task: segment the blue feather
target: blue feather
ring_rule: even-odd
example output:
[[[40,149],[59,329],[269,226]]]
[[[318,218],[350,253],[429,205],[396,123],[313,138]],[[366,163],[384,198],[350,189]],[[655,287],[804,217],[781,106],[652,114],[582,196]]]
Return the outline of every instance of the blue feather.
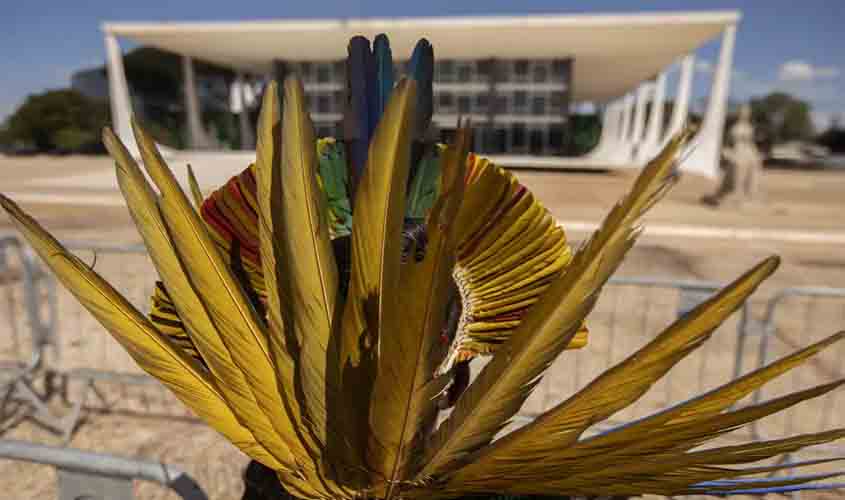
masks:
[[[385,109],[394,85],[394,69],[391,51],[388,38],[385,34],[380,34],[374,39],[373,48],[376,70],[376,90],[377,94],[376,103],[376,114],[375,112],[373,130],[383,114]]]
[[[348,103],[344,118],[344,139],[348,146],[348,155],[350,191],[350,199],[354,196],[356,185],[366,162],[370,131],[370,110],[368,92],[369,75],[373,66],[369,40],[361,35],[351,38],[348,48],[347,71],[347,81]]]
[[[433,48],[426,38],[419,40],[414,49],[408,67],[408,75],[417,82],[417,119],[415,125],[415,137],[418,141],[423,139],[428,128],[433,114],[433,92],[434,58]]]
[[[772,493],[783,493],[807,490],[820,490],[837,489],[845,487],[844,483],[820,484],[816,483],[810,484],[801,484],[800,483],[828,479],[839,474],[824,473],[799,476],[777,476],[765,478],[721,480],[702,482],[691,486],[689,490],[697,494],[717,496],[739,495],[762,495]],[[796,481],[800,484],[782,486],[766,486],[766,483],[776,483],[784,481]],[[730,488],[730,490],[720,489],[708,489],[713,487]]]

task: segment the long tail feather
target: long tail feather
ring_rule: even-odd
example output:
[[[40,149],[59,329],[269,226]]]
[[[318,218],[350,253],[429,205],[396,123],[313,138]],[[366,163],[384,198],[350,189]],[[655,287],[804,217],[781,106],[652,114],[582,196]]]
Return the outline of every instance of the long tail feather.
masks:
[[[158,333],[150,321],[86,264],[67,250],[33,219],[8,198],[0,194],[0,203],[35,251],[53,271],[59,280],[76,298],[128,352],[139,366],[167,386],[182,402],[244,452],[270,467],[282,468],[281,464],[262,446],[256,442],[249,430],[241,425],[227,406],[206,372],[191,358],[184,354]]]
[[[299,235],[295,237],[276,237],[282,251],[282,262],[272,267],[281,273],[276,280],[285,324],[300,346],[296,375],[307,417],[306,422],[322,444],[326,442],[326,400],[339,397],[338,389],[326,384],[326,357],[334,320],[338,286],[337,270],[329,237],[327,208],[317,182],[317,164],[314,129],[305,105],[304,92],[300,81],[289,79],[285,82],[284,113],[282,126],[281,167],[267,172],[271,165],[264,162],[258,163],[261,191],[269,183],[269,188],[260,198],[270,203],[268,216],[274,219],[272,225],[276,235]],[[273,194],[273,189],[282,191],[278,200]]]
[[[394,68],[391,51],[388,38],[385,34],[379,34],[375,39],[373,45],[373,49],[376,71],[376,101],[377,109],[373,116],[373,121],[372,130],[374,131],[377,124],[385,110],[394,85]]]
[[[391,498],[399,481],[407,477],[413,450],[417,452],[414,441],[421,425],[436,409],[432,394],[422,389],[433,377],[431,349],[436,345],[443,320],[446,316],[457,241],[454,220],[462,198],[470,129],[462,128],[458,132],[455,144],[449,147],[444,155],[441,195],[432,210],[426,226],[428,241],[421,261],[411,257],[402,267],[402,286],[399,290],[398,308],[403,314],[403,327],[395,332],[388,332],[380,338],[380,352],[377,378],[374,385],[370,414],[371,431],[368,449],[372,468],[388,486],[384,498]],[[445,382],[450,377],[441,377]]]
[[[433,47],[427,39],[423,38],[419,40],[414,49],[410,59],[407,74],[417,82],[417,102],[416,107],[417,111],[413,135],[416,140],[423,140],[428,130],[433,114],[433,91],[434,57]]]
[[[368,98],[368,83],[370,79],[370,73],[373,66],[369,40],[361,36],[351,38],[348,48],[347,71],[347,80],[348,103],[344,118],[344,139],[347,145],[348,153],[350,191],[351,199],[354,200],[357,184],[361,176],[367,160],[370,131],[370,108]]]
[[[147,181],[139,166],[111,130],[105,129],[103,138],[104,143],[116,162],[118,182],[134,221],[172,301],[194,344],[211,372],[222,394],[239,420],[244,423],[261,443],[287,468],[295,469],[295,461],[288,448],[282,441],[266,416],[261,412],[241,370],[235,365],[214,323],[207,313],[197,293],[191,284],[175,251],[157,203],[157,196]]]
[[[403,80],[396,88],[374,137],[368,156],[367,164],[358,186],[354,209],[355,220],[351,238],[351,275],[348,296],[344,308],[341,332],[337,339],[339,359],[334,368],[343,371],[337,374],[343,397],[335,414],[340,418],[348,454],[358,455],[346,459],[354,464],[366,464],[363,454],[367,441],[369,403],[375,375],[380,334],[395,335],[403,329],[401,323],[402,313],[397,306],[401,252],[401,233],[404,211],[405,189],[408,172],[411,120],[414,115],[415,85],[411,80]]]
[[[845,432],[841,430],[795,437],[788,439],[709,449],[691,453],[688,450],[748,423],[788,408],[803,401],[821,396],[842,385],[843,380],[819,386],[721,415],[717,415],[698,421],[673,427],[658,435],[642,436],[636,443],[620,448],[597,448],[589,445],[589,440],[569,448],[566,452],[567,458],[562,461],[558,455],[535,465],[526,467],[510,477],[511,482],[503,487],[505,491],[514,494],[546,494],[557,492],[581,493],[587,485],[597,494],[615,494],[613,488],[634,482],[639,478],[658,478],[667,493],[713,477],[704,473],[675,477],[675,484],[669,484],[672,472],[691,467],[755,462],[817,444],[841,438]],[[561,477],[556,473],[561,470],[567,470],[567,476]],[[660,492],[645,488],[645,492]]]
[[[310,213],[297,202],[311,210],[313,201],[302,198],[290,200],[285,197],[292,194],[305,196],[311,187],[302,184],[308,179],[307,172],[315,175],[314,145],[313,134],[307,114],[303,118],[304,104],[299,85],[292,79],[285,83],[293,93],[285,102],[285,127],[283,131],[277,83],[271,82],[265,91],[257,132],[256,163],[256,191],[258,218],[259,245],[268,306],[268,326],[270,333],[270,348],[283,402],[293,424],[292,449],[300,458],[301,462],[309,462],[307,468],[310,478],[331,496],[343,498],[349,496],[324,469],[326,448],[325,434],[321,437],[308,414],[308,402],[319,405],[321,401],[301,398],[303,369],[301,365],[304,336],[300,330],[311,311],[299,308],[303,297],[290,274],[298,272],[293,259],[302,256],[288,246],[298,243],[308,245],[310,238],[286,238],[285,234],[304,234],[320,239],[319,228],[307,230],[300,228],[304,224],[313,223],[322,215]],[[310,141],[304,146],[300,142],[308,139],[310,133]],[[316,300],[324,300],[320,291]],[[296,223],[287,220],[297,218]],[[288,223],[300,229],[293,229]]]
[[[734,282],[675,322],[651,342],[625,360],[605,372],[572,397],[539,417],[530,424],[484,448],[467,466],[457,471],[453,479],[457,483],[467,484],[474,480],[489,481],[506,476],[514,465],[512,458],[518,456],[527,461],[543,461],[546,456],[576,441],[587,428],[609,417],[616,412],[632,404],[679,362],[710,338],[713,331],[748,298],[759,285],[774,272],[780,262],[776,256],[763,261]]]
[[[294,420],[283,400],[281,391],[290,391],[292,387],[279,384],[270,351],[270,342],[263,318],[259,317],[238,281],[215,246],[204,224],[185,196],[172,173],[163,161],[152,139],[135,123],[136,138],[146,169],[161,192],[161,210],[173,242],[191,282],[195,288],[203,290],[200,299],[219,330],[220,335],[234,362],[242,371],[259,407],[270,421],[278,434],[292,451],[302,448]],[[277,369],[281,360],[276,358]],[[302,457],[304,463],[308,457]]]

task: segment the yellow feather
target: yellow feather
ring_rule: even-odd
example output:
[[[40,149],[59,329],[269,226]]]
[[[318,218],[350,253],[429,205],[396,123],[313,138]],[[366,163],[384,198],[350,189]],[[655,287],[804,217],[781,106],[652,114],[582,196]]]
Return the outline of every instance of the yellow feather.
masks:
[[[425,465],[419,479],[439,476],[463,461],[469,453],[488,443],[519,409],[542,374],[578,331],[584,318],[592,308],[602,286],[616,268],[636,237],[636,225],[645,210],[668,190],[677,154],[690,135],[683,134],[671,141],[665,150],[643,170],[630,193],[608,216],[602,226],[574,257],[568,269],[553,282],[539,303],[534,305],[506,343],[501,347],[460,399],[452,413],[431,438]]]
[[[524,481],[528,477],[540,478],[554,477],[556,471],[565,468],[572,472],[571,482],[578,470],[591,471],[602,465],[594,462],[603,460],[616,464],[624,464],[631,461],[630,454],[635,453],[640,458],[652,453],[659,453],[662,448],[686,450],[704,440],[714,437],[742,423],[736,418],[752,421],[802,400],[820,395],[836,387],[840,382],[825,385],[742,410],[734,415],[719,415],[720,411],[729,407],[767,382],[797,366],[822,350],[845,337],[845,332],[841,332],[818,343],[796,352],[704,395],[635,422],[587,439],[573,445],[564,441],[557,451],[547,456],[543,461],[528,460],[520,472]],[[454,481],[451,485],[464,491],[474,490],[487,491],[494,490],[501,485],[498,479],[471,482]],[[692,416],[697,414],[697,408],[703,411],[695,418],[678,419],[681,415]],[[677,448],[685,442],[685,437],[693,444]],[[509,475],[511,480],[519,479],[518,475]],[[593,483],[585,479],[585,484]],[[549,484],[549,492],[554,490]]]
[[[227,406],[208,374],[192,359],[183,353],[157,332],[154,326],[122,296],[89,267],[74,255],[69,252],[34,220],[9,199],[0,194],[0,203],[32,247],[53,271],[59,280],[77,299],[129,353],[142,369],[162,382],[186,405],[210,425],[243,451],[257,460],[268,465],[276,463],[275,459],[256,441],[250,431],[241,425]]]
[[[415,440],[423,422],[431,417],[436,408],[431,395],[422,389],[433,377],[432,348],[436,346],[443,320],[446,316],[458,231],[453,222],[462,198],[470,129],[462,128],[458,132],[455,144],[447,149],[443,156],[440,195],[429,216],[426,226],[428,241],[423,260],[419,262],[412,258],[402,266],[402,287],[397,290],[399,297],[397,306],[402,313],[402,327],[381,336],[378,370],[371,401],[368,453],[371,467],[387,485],[384,497],[389,499],[396,491],[396,483],[408,476],[414,450],[418,451],[420,442]]]
[[[494,480],[475,486],[486,492],[488,488],[512,494],[582,494],[586,487],[598,495],[613,494],[607,488],[614,488],[640,477],[657,477],[688,466],[744,463],[758,461],[807,446],[838,439],[845,434],[842,430],[791,438],[777,446],[758,443],[736,447],[726,447],[688,453],[688,450],[743,425],[788,408],[800,402],[823,395],[842,385],[843,380],[819,386],[728,413],[673,427],[658,434],[643,435],[635,442],[623,447],[597,447],[590,442],[600,440],[602,436],[588,439],[566,450],[563,454],[538,461],[528,460],[523,468],[509,474],[507,484]],[[708,478],[688,477],[679,488]],[[566,476],[559,476],[559,470],[567,470]],[[735,450],[745,450],[741,454]]]
[[[606,371],[576,394],[527,425],[483,449],[473,461],[455,474],[454,483],[495,481],[528,463],[544,461],[549,456],[575,442],[588,427],[602,421],[633,403],[680,361],[710,338],[713,331],[748,298],[759,285],[775,271],[780,261],[776,256],[763,261],[731,284],[672,324],[651,342],[625,360]],[[514,457],[519,457],[520,461],[514,464]]]
[[[296,467],[294,458],[273,427],[269,420],[260,409],[242,371],[235,365],[212,320],[207,313],[197,293],[191,284],[175,251],[158,207],[157,197],[137,164],[123,145],[110,129],[105,129],[103,141],[116,162],[118,182],[136,226],[144,241],[151,258],[165,285],[182,322],[212,374],[218,387],[235,415],[253,434],[279,462],[268,466],[277,470],[292,470]]]
[[[203,195],[198,182],[196,178],[193,169],[189,163],[187,166],[187,172],[190,190],[193,198],[194,203],[198,211],[202,207],[204,199]]]
[[[337,429],[344,434],[345,442],[338,444],[345,449],[346,463],[340,466],[348,473],[366,470],[365,452],[369,423],[369,405],[377,367],[379,335],[397,335],[402,329],[402,313],[398,306],[399,277],[401,254],[401,233],[405,208],[404,203],[410,156],[410,142],[416,102],[416,86],[414,81],[405,79],[393,90],[385,112],[378,125],[370,145],[367,162],[356,189],[353,214],[354,220],[351,238],[351,272],[348,296],[344,307],[342,329],[338,344],[339,359],[334,365],[336,380],[341,380],[342,398],[337,401],[336,411],[329,411],[339,420]]]
[[[323,203],[324,198],[317,184],[317,162],[314,131],[305,103],[304,91],[299,80],[289,79],[285,84],[281,170],[278,174],[282,192],[279,214],[284,261],[281,267],[285,272],[280,292],[285,294],[280,301],[287,318],[287,324],[301,345],[297,369],[297,379],[303,392],[303,401],[312,430],[321,442],[326,442],[326,398],[338,398],[338,388],[326,384],[326,357],[334,320],[338,289],[337,269],[328,231],[327,207]]]
[[[301,446],[296,427],[283,402],[280,391],[291,391],[292,387],[279,385],[269,351],[267,330],[248,299],[241,285],[234,276],[209,235],[205,225],[191,206],[172,173],[163,161],[152,139],[133,122],[136,137],[146,169],[161,192],[160,204],[163,217],[184,268],[195,289],[204,291],[199,296],[217,329],[236,366],[242,371],[259,407],[278,434],[292,452]],[[300,457],[293,453],[300,469],[305,468],[308,457]]]
[[[326,351],[323,346],[321,365],[319,350],[329,338],[335,298],[325,291],[337,289],[333,258],[324,229],[320,227],[320,197],[313,192],[314,144],[312,127],[304,106],[299,83],[290,79],[286,83],[284,129],[279,111],[277,84],[272,81],[265,91],[257,134],[256,171],[260,250],[268,303],[268,320],[271,337],[270,345],[280,386],[286,388],[283,397],[297,436],[292,450],[311,461],[309,469],[315,484],[322,484],[335,497],[349,496],[322,471],[326,448],[325,409],[325,389],[319,387],[324,384]],[[293,390],[298,382],[311,388],[302,401]]]

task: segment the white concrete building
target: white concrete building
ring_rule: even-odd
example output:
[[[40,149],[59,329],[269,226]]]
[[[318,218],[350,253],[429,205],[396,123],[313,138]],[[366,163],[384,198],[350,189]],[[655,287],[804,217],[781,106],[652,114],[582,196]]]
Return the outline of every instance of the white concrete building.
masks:
[[[692,89],[695,53],[703,44],[720,37],[721,47],[695,149],[680,168],[713,178],[717,175],[732,63],[736,27],[741,15],[733,10],[647,14],[563,15],[508,17],[476,17],[270,21],[209,23],[106,23],[103,27],[107,52],[112,115],[117,133],[131,148],[135,148],[129,124],[130,101],[118,36],[182,55],[189,130],[193,145],[207,144],[192,83],[194,79],[192,59],[204,60],[245,74],[278,76],[293,72],[301,74],[312,105],[312,117],[320,133],[331,134],[342,115],[341,103],[345,82],[343,69],[348,39],[359,34],[371,37],[383,32],[389,35],[395,61],[407,58],[418,38],[427,37],[434,47],[436,61],[434,122],[442,128],[453,127],[459,115],[470,116],[479,129],[476,144],[491,145],[486,152],[502,165],[560,168],[640,168],[687,120]],[[603,126],[599,145],[590,154],[575,158],[556,155],[571,103],[592,102],[602,110]],[[255,152],[164,151],[174,164],[190,163],[205,177],[223,180],[248,164]],[[672,115],[664,127],[663,104],[668,93],[666,73],[679,66],[680,70]]]

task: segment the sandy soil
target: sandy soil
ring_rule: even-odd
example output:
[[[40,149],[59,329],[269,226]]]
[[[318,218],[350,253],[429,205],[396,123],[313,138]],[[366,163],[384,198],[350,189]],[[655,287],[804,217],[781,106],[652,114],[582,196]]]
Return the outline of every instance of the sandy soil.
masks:
[[[239,474],[246,461],[238,451],[200,423],[188,418],[179,403],[154,386],[130,386],[99,383],[99,394],[89,393],[87,419],[74,436],[70,446],[179,464],[201,483],[212,498],[240,498]],[[644,237],[622,266],[620,277],[649,277],[726,282],[773,252],[784,258],[780,271],[754,295],[749,308],[751,336],[745,344],[740,367],[744,372],[758,364],[758,345],[766,303],[778,290],[790,286],[845,287],[845,258],[836,244],[780,242],[775,239],[741,241],[725,238]],[[716,189],[712,182],[687,176],[647,220],[653,225],[686,225],[711,228],[755,228],[837,234],[845,233],[845,172],[767,171],[763,183],[767,201],[738,209],[715,209],[698,204],[699,197]],[[610,285],[590,319],[591,344],[584,350],[562,356],[526,405],[526,414],[534,414],[555,404],[606,368],[623,359],[673,320],[687,301],[701,296],[680,296],[672,289]],[[574,173],[519,171],[518,175],[560,220],[598,222],[634,179],[632,173]],[[737,336],[738,317],[734,317],[716,333],[708,345],[676,368],[638,404],[614,418],[618,421],[628,420],[686,398],[732,378],[740,342]],[[86,368],[138,373],[130,359],[65,292],[58,291],[59,326],[62,333],[50,355],[51,364],[65,371]],[[138,243],[137,236],[123,207],[23,203],[42,223],[64,240],[95,241],[104,245]],[[786,299],[778,315],[768,360],[845,327],[843,299]],[[102,172],[111,167],[107,158],[0,159],[0,192],[40,192],[31,180],[52,176]],[[155,277],[149,262],[143,255],[112,253],[101,249],[96,255],[96,268],[140,307],[144,308]],[[775,419],[769,419],[757,429],[768,437],[845,425],[842,415],[845,396],[836,395],[801,407]],[[11,276],[0,284],[2,315],[13,319],[1,326],[0,361],[27,354],[28,324],[19,312],[23,300],[18,281]],[[0,488],[17,493],[15,498],[43,498],[54,493],[54,473],[47,467],[0,461]],[[767,392],[767,396],[842,376],[841,361],[844,349],[824,356]],[[4,437],[56,444],[59,439],[27,421],[6,432]],[[160,488],[147,484],[138,485],[139,498],[173,498]],[[67,398],[77,401],[85,388],[77,381],[70,382]],[[9,221],[0,215],[0,235],[11,233]],[[53,398],[56,412],[67,410],[59,398]],[[583,233],[569,232],[573,242],[585,238]],[[95,257],[91,252],[79,252],[90,263]],[[749,438],[746,430],[737,439]]]

